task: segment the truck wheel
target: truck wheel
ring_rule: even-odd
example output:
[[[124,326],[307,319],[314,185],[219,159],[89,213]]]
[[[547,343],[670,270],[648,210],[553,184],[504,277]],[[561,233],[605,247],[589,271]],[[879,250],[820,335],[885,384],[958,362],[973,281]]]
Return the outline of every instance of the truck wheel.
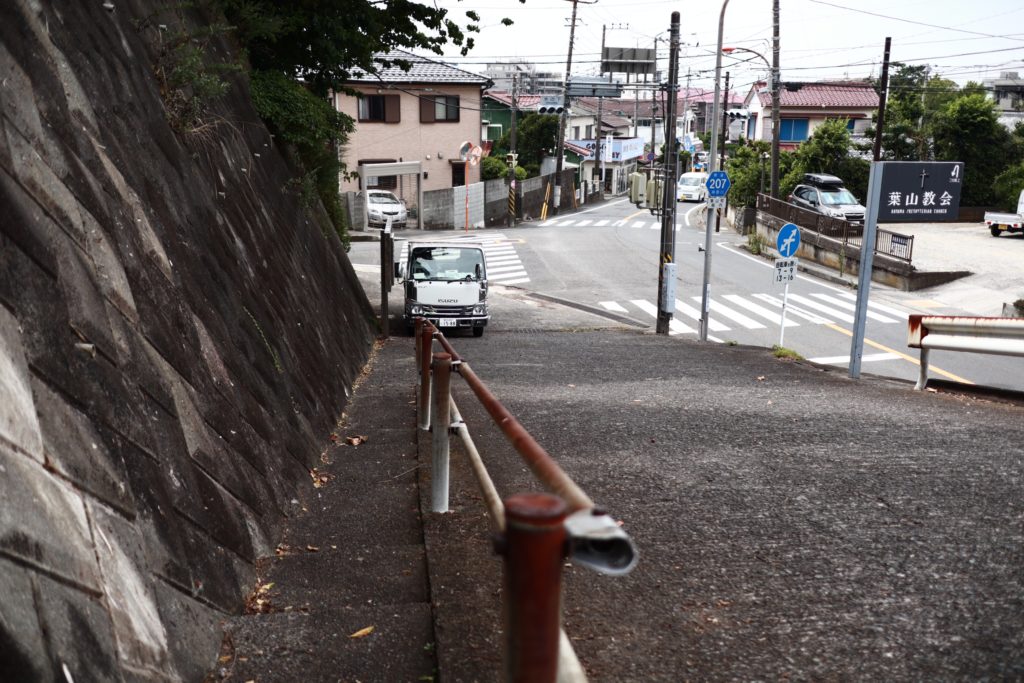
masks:
[[[478,327],[474,327],[473,330],[473,336],[476,337],[482,337],[484,333],[484,327],[480,326]]]
[[[990,229],[991,235],[994,237],[999,237],[1001,233],[1000,229],[996,226],[991,226]]]

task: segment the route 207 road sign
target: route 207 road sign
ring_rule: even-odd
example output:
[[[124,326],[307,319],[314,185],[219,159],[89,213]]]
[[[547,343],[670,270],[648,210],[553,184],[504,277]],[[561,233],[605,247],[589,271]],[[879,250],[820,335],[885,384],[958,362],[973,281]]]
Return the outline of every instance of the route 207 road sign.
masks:
[[[727,193],[731,185],[731,181],[725,171],[718,170],[711,173],[706,180],[707,195],[710,197],[724,197]]]
[[[787,223],[780,228],[777,237],[776,248],[780,255],[785,258],[789,258],[795,254],[800,244],[800,232],[799,227],[792,223]]]
[[[715,197],[710,195],[707,199],[707,208],[712,209],[725,209],[726,207],[727,200],[725,196],[721,196]]]

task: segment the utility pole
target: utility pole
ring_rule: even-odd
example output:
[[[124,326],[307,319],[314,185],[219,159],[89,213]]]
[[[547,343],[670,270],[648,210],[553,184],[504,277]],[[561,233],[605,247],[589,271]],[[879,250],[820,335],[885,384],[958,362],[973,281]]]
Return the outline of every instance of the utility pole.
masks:
[[[689,115],[690,113],[689,104],[690,84],[691,74],[688,66],[686,81],[686,88],[684,96],[683,111],[683,136],[684,142],[689,132]],[[691,154],[689,161],[689,168],[683,170],[686,172],[693,169],[693,158]]]
[[[671,13],[669,65],[667,89],[668,99],[666,110],[663,185],[661,215],[661,246],[659,278],[659,302],[656,333],[668,335],[674,311],[676,274],[675,249],[676,173],[678,162],[675,131],[678,82],[678,61],[680,26],[680,15],[678,11]]]
[[[517,73],[513,71],[512,78],[511,103],[512,109],[510,140],[510,151],[512,155],[512,161],[509,165],[508,174],[508,219],[507,223],[508,227],[514,227],[516,220],[516,193],[515,168],[517,164],[517,120],[518,116],[517,95]]]
[[[780,91],[781,87],[779,70],[780,62],[780,50],[779,21],[780,15],[779,0],[773,0],[773,58],[771,78],[772,102],[772,130],[771,153],[771,172],[770,181],[772,198],[779,199],[779,167],[780,145]]]
[[[655,157],[657,156],[656,145],[656,132],[657,98],[658,93],[657,80],[657,48],[658,38],[654,37],[654,71],[653,78],[654,84],[651,95],[652,99],[651,118],[651,152]],[[650,167],[653,178],[654,161],[652,158]]]
[[[563,86],[563,110],[559,117],[559,127],[556,146],[556,173],[553,203],[554,214],[557,215],[560,206],[563,163],[565,129],[567,124],[567,118],[569,107],[569,91],[568,86],[571,72],[577,11],[577,5],[581,2],[585,4],[594,4],[598,0],[591,0],[591,2],[584,2],[584,0],[570,0],[573,6],[570,23],[570,31],[565,79]]]
[[[595,166],[599,165],[600,171],[599,191],[601,201],[604,197],[605,156],[603,146],[603,139],[601,129],[604,97],[598,97],[598,106],[597,119],[595,129],[596,144],[595,148],[599,156],[595,161]],[[602,25],[602,33],[600,75],[604,76],[603,67],[603,59],[605,47],[606,26]]]

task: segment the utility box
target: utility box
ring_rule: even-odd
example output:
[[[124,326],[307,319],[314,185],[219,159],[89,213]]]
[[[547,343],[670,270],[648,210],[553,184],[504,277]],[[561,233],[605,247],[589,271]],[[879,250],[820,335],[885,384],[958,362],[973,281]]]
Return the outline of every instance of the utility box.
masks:
[[[647,206],[650,208],[660,207],[662,205],[663,187],[664,183],[662,178],[653,178],[647,181],[646,193],[647,197]]]
[[[629,175],[630,197],[630,202],[638,206],[645,201],[646,193],[646,176],[640,172],[635,172]]]

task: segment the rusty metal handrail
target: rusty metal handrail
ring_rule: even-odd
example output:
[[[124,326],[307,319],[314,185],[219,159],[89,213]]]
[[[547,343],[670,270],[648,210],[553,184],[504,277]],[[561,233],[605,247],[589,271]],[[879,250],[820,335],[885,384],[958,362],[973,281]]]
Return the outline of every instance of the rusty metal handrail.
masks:
[[[432,454],[431,511],[439,513],[448,512],[449,434],[457,434],[463,442],[472,469],[499,536],[498,551],[504,558],[506,593],[506,678],[513,681],[586,682],[585,674],[561,626],[561,568],[567,552],[580,564],[607,574],[625,574],[636,564],[636,552],[628,536],[608,514],[597,508],[591,500],[492,393],[436,327],[424,318],[416,319],[416,355],[420,385],[418,402],[420,428],[431,432]],[[552,494],[526,493],[501,500],[449,390],[451,373],[461,376],[495,423],[540,481]],[[444,351],[433,353],[435,340]]]

